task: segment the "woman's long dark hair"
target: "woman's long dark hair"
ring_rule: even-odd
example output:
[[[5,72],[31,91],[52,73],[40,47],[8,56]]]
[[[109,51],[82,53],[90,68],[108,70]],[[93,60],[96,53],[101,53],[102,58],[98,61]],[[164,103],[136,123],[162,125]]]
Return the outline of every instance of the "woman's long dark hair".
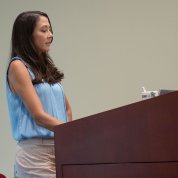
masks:
[[[37,19],[38,21],[39,16],[45,16],[48,20],[51,27],[51,23],[49,18],[47,14],[43,12],[39,11],[28,11],[22,13],[18,15],[14,23],[12,32],[12,36],[11,43],[12,41],[11,52],[11,57],[19,56],[21,58],[28,64],[35,75],[35,79],[32,81],[34,85],[35,84],[41,83],[43,78],[47,83],[53,84],[59,82],[64,78],[64,74],[57,69],[54,64],[51,58],[48,54],[49,53],[42,53],[40,56],[36,49],[33,42],[32,37],[33,32],[36,25]],[[51,29],[52,31],[52,26]]]

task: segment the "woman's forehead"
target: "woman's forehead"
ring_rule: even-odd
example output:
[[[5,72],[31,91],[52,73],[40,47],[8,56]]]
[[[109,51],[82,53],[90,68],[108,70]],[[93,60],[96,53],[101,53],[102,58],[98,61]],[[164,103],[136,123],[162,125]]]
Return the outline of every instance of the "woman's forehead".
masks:
[[[45,26],[50,27],[50,24],[47,17],[43,16],[39,16],[39,17],[36,24],[37,27]]]

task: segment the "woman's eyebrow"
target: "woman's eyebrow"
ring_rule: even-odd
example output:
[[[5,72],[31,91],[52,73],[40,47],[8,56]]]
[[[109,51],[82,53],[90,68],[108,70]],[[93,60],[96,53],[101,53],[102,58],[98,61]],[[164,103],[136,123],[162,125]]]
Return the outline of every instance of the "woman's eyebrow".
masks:
[[[51,28],[51,26],[47,25],[42,25],[41,27]]]

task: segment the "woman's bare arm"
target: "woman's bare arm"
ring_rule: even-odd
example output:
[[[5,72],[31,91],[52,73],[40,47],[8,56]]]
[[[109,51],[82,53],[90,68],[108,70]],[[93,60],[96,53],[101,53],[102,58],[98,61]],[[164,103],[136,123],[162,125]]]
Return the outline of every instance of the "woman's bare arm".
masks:
[[[65,97],[66,109],[68,117],[68,120],[69,122],[72,121],[72,110],[68,100],[66,96]]]
[[[13,92],[15,92],[19,95],[26,107],[29,111],[36,122],[39,125],[52,131],[54,131],[54,127],[57,125],[62,124],[63,122],[53,117],[45,112],[43,108],[42,104],[35,90],[33,85],[28,71],[24,64],[19,60],[15,60],[10,64],[9,73],[8,71],[9,84],[12,91]]]

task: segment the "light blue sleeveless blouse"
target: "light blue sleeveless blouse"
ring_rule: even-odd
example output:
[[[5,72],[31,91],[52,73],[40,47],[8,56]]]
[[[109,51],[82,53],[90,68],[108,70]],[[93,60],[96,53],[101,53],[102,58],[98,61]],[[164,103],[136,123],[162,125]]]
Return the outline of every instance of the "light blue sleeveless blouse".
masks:
[[[11,92],[8,82],[8,76],[7,74],[6,85],[6,93],[10,119],[12,134],[15,140],[19,141],[31,138],[52,138],[54,137],[54,133],[36,124],[35,120],[34,120],[22,101],[20,97],[15,93]],[[34,85],[34,87],[40,99],[42,104],[45,111],[45,112],[58,119],[65,123],[67,122],[67,117],[65,100],[63,88],[61,84],[59,83],[53,84],[49,84],[45,82],[42,83]],[[22,59],[18,57],[14,57],[10,62],[14,60],[21,60],[27,68],[32,80],[36,77],[34,74],[27,63],[25,63]]]

